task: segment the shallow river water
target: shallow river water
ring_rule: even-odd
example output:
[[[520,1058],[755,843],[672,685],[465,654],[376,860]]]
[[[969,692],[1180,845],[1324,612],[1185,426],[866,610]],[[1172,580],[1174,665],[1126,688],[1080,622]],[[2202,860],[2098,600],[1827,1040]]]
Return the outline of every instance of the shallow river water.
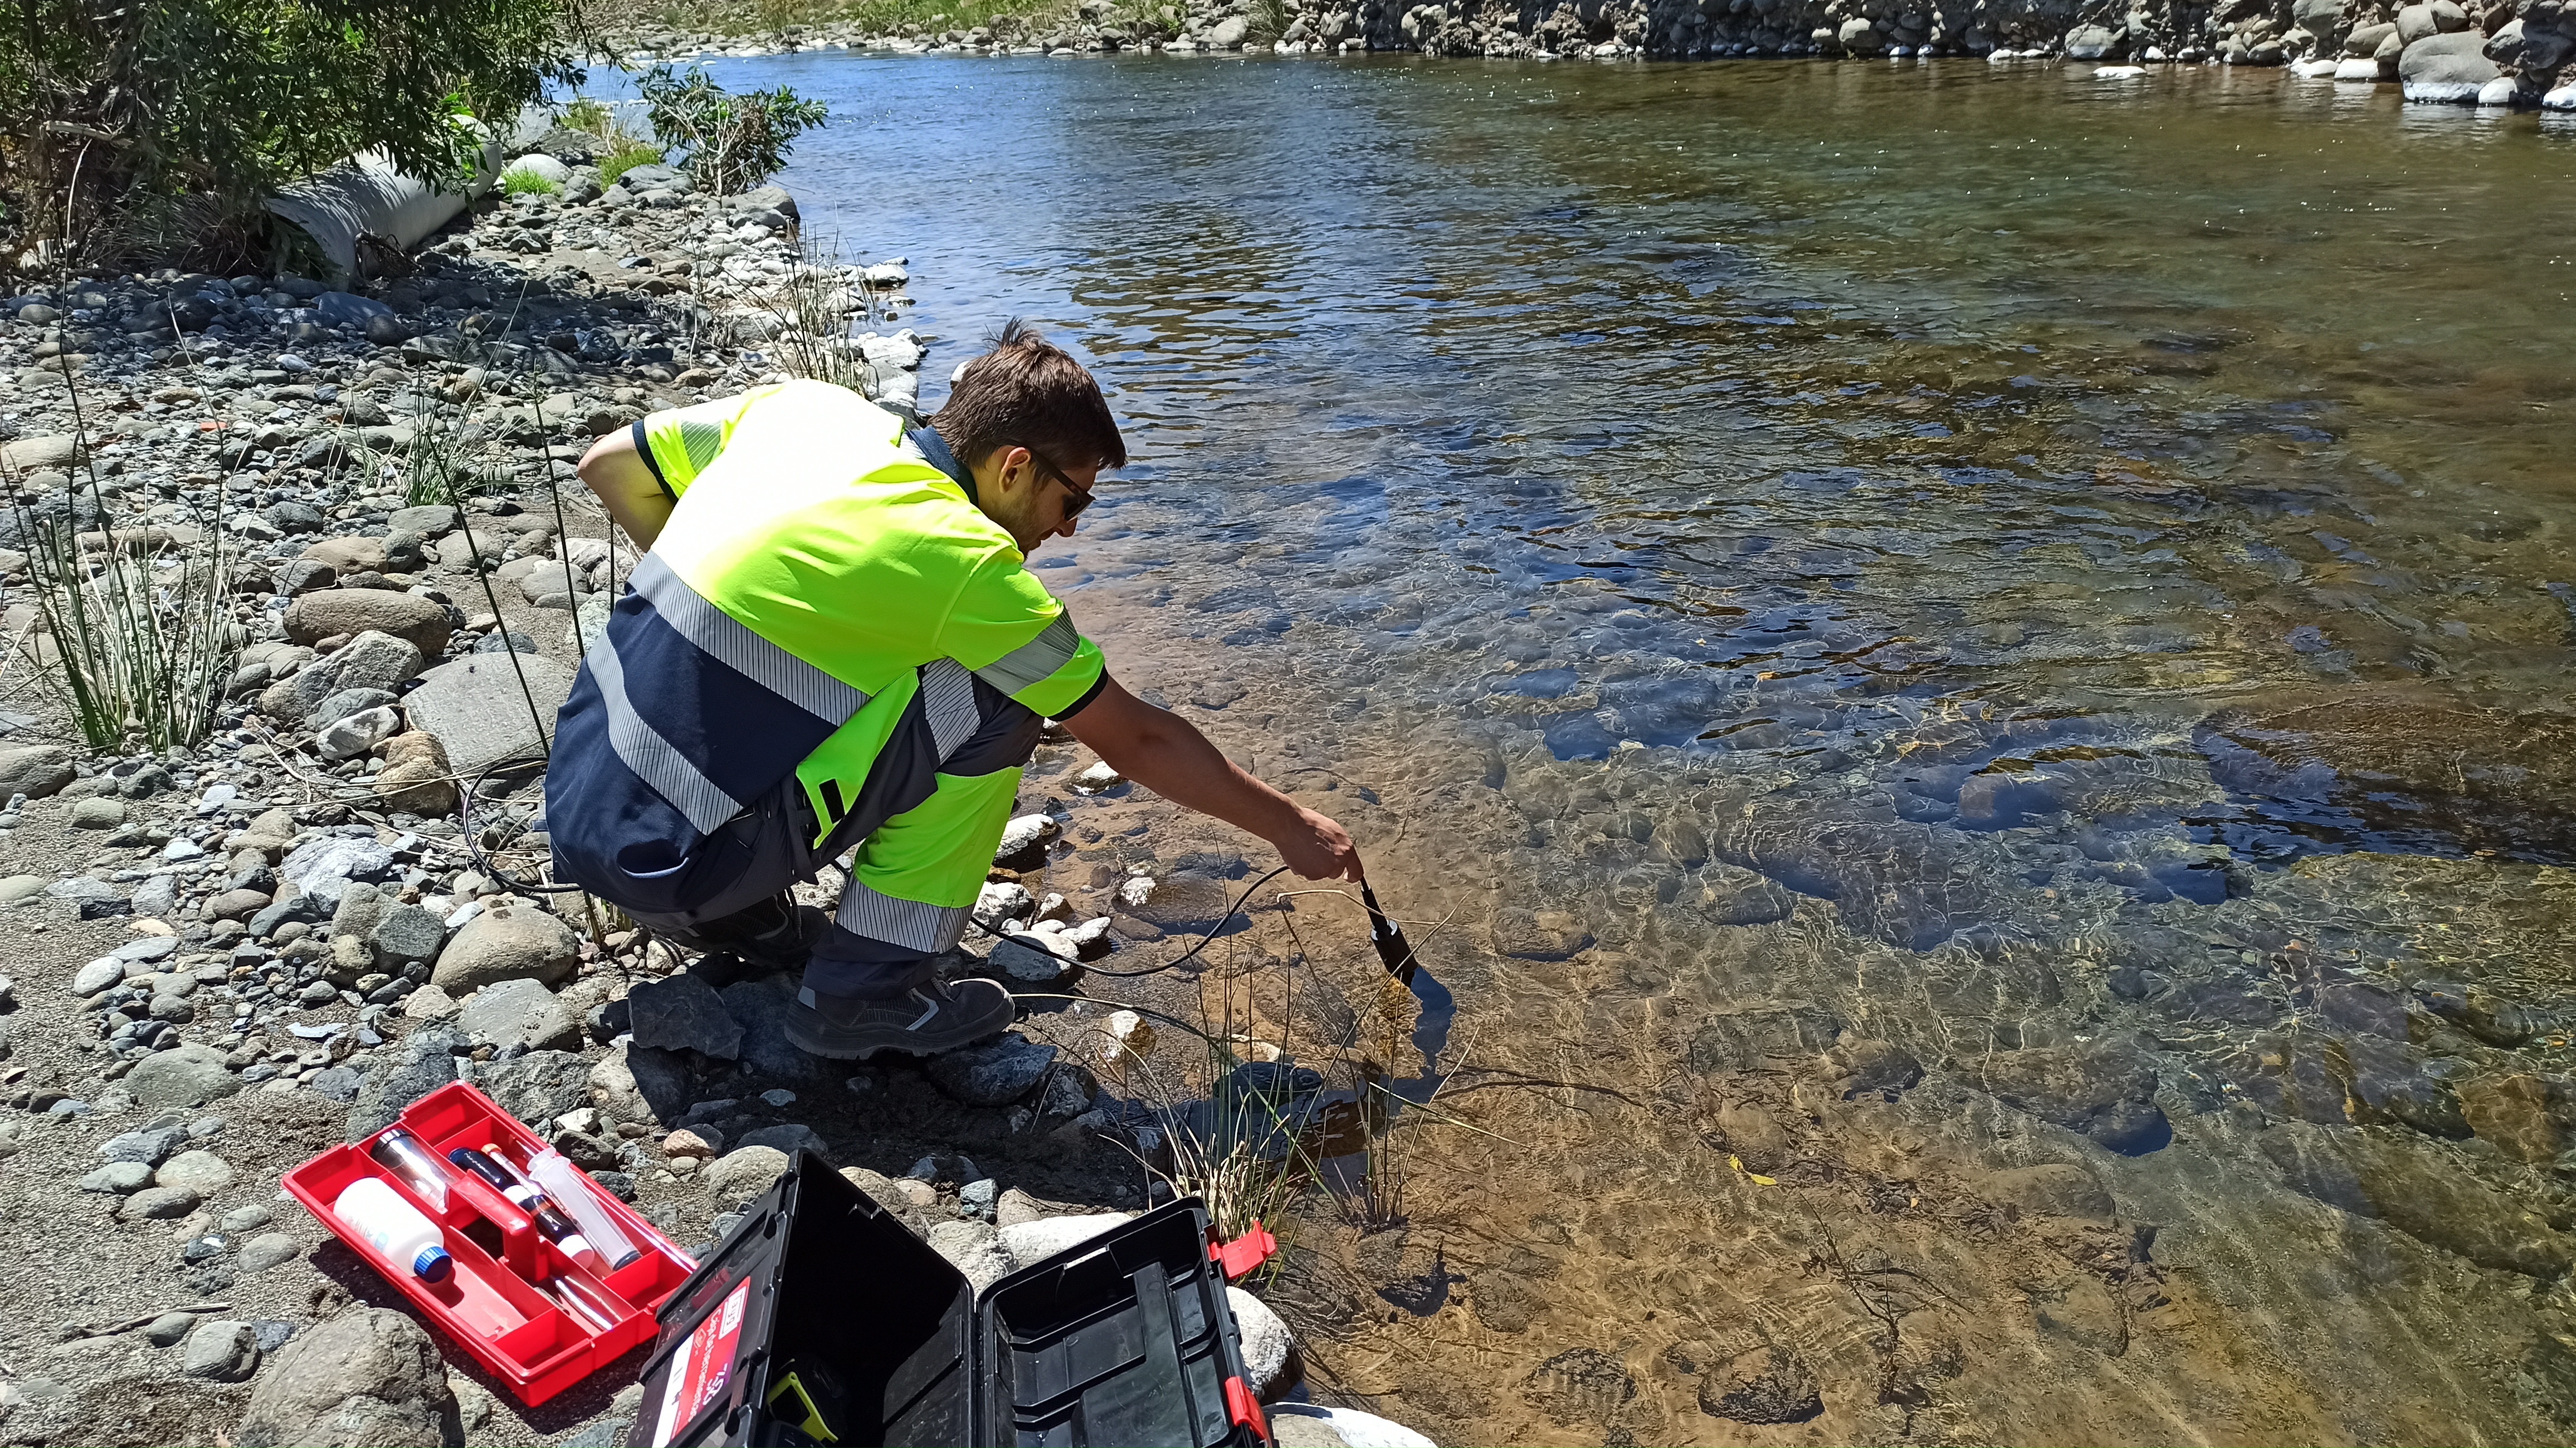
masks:
[[[907,256],[939,375],[1005,314],[1037,319],[1095,364],[1136,457],[1044,574],[1127,676],[1355,827],[1380,888],[1460,1004],[1438,1115],[1400,1132],[1401,1201],[1309,1222],[1275,1295],[1306,1334],[1310,1387],[1461,1441],[2557,1441],[2576,1435],[2576,1156],[2565,1015],[2576,995],[2576,476],[2574,128],[2429,108],[2267,72],[2167,69],[2138,82],[1965,62],[1590,67],[1408,62],[870,59],[831,55],[720,63],[728,84],[790,83],[834,110],[782,180],[851,259]],[[1270,863],[1219,830],[1188,840],[1075,831],[1087,858],[1240,876]],[[1303,944],[1357,935],[1340,901],[1305,897]]]

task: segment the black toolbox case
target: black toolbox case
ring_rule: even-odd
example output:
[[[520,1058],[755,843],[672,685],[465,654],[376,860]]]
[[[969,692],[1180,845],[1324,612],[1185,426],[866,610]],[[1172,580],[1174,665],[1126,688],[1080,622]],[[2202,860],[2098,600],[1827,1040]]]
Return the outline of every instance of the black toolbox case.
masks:
[[[1267,1424],[1246,1382],[1225,1285],[1265,1262],[1276,1244],[1259,1226],[1233,1244],[1218,1244],[1197,1198],[1171,1203],[996,1282],[979,1297],[961,1273],[819,1157],[800,1148],[789,1169],[657,1314],[661,1331],[643,1374],[643,1403],[627,1440],[632,1448],[672,1445],[953,1445],[1131,1445],[1135,1448],[1266,1448]],[[828,1440],[798,1431],[798,1399],[767,1407],[791,1372],[832,1432]]]

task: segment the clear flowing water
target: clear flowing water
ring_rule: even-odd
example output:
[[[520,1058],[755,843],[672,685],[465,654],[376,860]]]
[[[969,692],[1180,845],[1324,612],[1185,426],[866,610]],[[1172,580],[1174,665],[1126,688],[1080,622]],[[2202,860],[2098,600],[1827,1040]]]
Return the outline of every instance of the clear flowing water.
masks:
[[[938,372],[1006,314],[1039,320],[1096,365],[1137,459],[1043,568],[1120,671],[1355,828],[1381,888],[1459,999],[1443,1118],[1407,1135],[1408,1186],[1393,1221],[1312,1224],[1278,1296],[1306,1332],[1313,1390],[1467,1441],[2538,1441],[2576,1437],[2567,1007],[2576,990],[2576,735],[2568,669],[2576,639],[2576,395],[2564,345],[2576,316],[2576,129],[2423,107],[2267,72],[2163,70],[2137,83],[1969,63],[1632,66],[804,57],[722,63],[728,84],[789,82],[834,110],[783,180],[850,257],[908,256]],[[1088,859],[1176,863],[1174,840],[1076,831]]]

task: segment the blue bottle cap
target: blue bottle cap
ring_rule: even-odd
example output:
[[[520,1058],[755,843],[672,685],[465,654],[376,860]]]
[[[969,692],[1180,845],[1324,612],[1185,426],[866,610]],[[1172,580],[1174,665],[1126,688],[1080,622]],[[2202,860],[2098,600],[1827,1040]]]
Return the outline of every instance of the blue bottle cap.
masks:
[[[452,1272],[452,1257],[443,1247],[433,1245],[422,1249],[413,1262],[412,1269],[417,1277],[425,1281],[435,1283],[445,1281]]]

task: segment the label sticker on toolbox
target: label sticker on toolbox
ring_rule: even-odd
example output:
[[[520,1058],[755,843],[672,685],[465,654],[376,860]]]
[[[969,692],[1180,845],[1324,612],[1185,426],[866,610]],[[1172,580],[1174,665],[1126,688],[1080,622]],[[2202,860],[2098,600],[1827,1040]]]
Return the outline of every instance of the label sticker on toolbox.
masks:
[[[653,1443],[654,1448],[664,1448],[710,1403],[722,1395],[729,1385],[751,1283],[747,1279],[736,1285],[717,1311],[701,1322],[677,1348],[670,1366]]]

